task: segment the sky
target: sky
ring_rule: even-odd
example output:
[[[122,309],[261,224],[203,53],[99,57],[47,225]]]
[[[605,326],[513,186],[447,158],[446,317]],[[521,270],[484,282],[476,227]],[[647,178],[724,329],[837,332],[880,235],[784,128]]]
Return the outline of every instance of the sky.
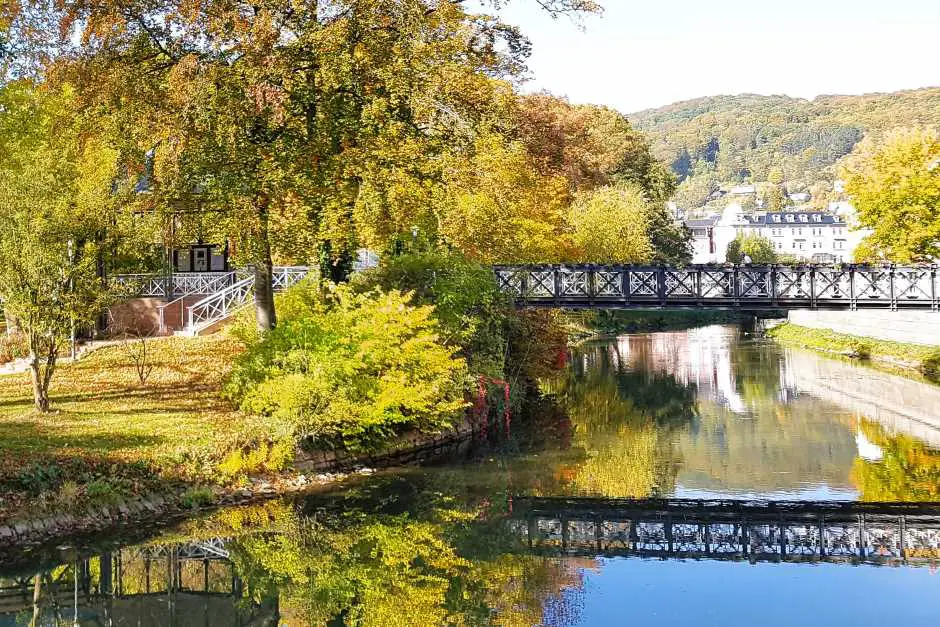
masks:
[[[566,18],[552,20],[531,0],[515,0],[501,12],[504,20],[520,26],[533,42],[534,52],[528,64],[533,78],[524,88],[528,91],[545,89],[575,102],[605,104],[629,113],[702,96],[745,93],[778,94],[809,98],[822,94],[856,94],[940,85],[940,0],[598,0],[607,9],[602,17],[586,17],[581,27]]]

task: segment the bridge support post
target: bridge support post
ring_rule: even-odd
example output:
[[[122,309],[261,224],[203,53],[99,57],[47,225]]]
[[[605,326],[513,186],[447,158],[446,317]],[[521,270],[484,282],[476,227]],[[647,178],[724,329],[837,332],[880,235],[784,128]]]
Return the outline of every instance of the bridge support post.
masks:
[[[732,280],[732,290],[733,306],[736,308],[740,306],[739,297],[740,299],[740,283],[739,266],[736,264],[733,269]]]
[[[588,304],[592,307],[594,304],[597,289],[596,288],[596,273],[594,265],[589,265],[586,271],[586,290],[588,297]]]
[[[657,289],[659,301],[661,306],[666,307],[666,268],[662,265],[657,268],[656,277],[657,275]]]
[[[850,310],[853,311],[857,311],[858,307],[858,299],[856,291],[856,267],[853,263],[848,269],[849,275],[849,288]]]
[[[897,311],[898,309],[896,290],[896,283],[895,266],[892,264],[889,269],[890,302],[890,307],[891,311]]]
[[[816,310],[817,308],[817,301],[816,278],[816,268],[812,265],[809,270],[810,280],[810,287],[811,309]]]
[[[631,301],[630,271],[626,266],[621,266],[621,270],[622,292],[625,306],[629,306]]]
[[[553,298],[556,306],[561,306],[561,301],[562,286],[561,281],[561,266],[557,264],[553,266]]]
[[[770,288],[771,306],[775,308],[778,304],[778,287],[777,289],[778,282],[777,278],[778,274],[778,266],[775,264],[770,267]]]
[[[930,271],[931,279],[932,312],[940,311],[940,294],[938,294],[938,287],[937,283],[938,279],[937,266],[932,266]]]

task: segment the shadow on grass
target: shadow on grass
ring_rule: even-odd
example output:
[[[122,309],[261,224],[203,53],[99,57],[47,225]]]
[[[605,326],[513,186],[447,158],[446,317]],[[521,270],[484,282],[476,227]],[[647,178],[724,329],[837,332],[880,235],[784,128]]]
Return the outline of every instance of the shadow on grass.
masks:
[[[187,399],[191,400],[208,401],[214,406],[224,405],[223,401],[217,397],[217,386],[202,384],[191,384],[183,386],[175,384],[165,384],[163,385],[150,385],[143,387],[131,387],[90,392],[69,392],[57,394],[53,388],[51,395],[51,402],[54,411],[63,405],[120,400],[139,402],[148,401],[163,403]],[[25,396],[0,400],[0,406],[9,408],[22,407],[24,411],[32,411],[33,403],[31,398]],[[106,407],[74,408],[67,408],[70,413],[110,413],[110,408]]]
[[[105,452],[123,449],[155,446],[165,441],[164,437],[158,435],[112,432],[98,432],[84,433],[76,431],[67,425],[57,424],[44,425],[32,420],[21,420],[14,422],[0,423],[0,449],[9,455],[19,451],[28,452],[49,452],[64,449],[80,449],[93,453]],[[37,416],[36,420],[42,419]]]

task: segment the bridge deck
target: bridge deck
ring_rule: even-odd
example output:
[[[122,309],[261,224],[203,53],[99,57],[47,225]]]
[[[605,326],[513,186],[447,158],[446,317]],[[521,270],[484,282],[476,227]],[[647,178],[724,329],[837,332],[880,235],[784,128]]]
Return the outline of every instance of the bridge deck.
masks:
[[[781,309],[921,309],[940,311],[940,278],[937,266],[865,266],[857,265],[771,266],[691,266],[682,268],[657,266],[591,265],[521,265],[517,266],[494,266],[498,287],[524,306],[580,308],[586,307],[609,308],[651,307]]]

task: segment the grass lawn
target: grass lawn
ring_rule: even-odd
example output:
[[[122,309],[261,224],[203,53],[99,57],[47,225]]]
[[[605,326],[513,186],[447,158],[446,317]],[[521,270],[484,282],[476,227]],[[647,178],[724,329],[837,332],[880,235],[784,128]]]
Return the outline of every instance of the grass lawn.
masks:
[[[84,486],[95,483],[122,487],[134,491],[150,481],[190,481],[210,472],[215,463],[238,443],[248,440],[251,422],[220,398],[220,386],[230,364],[240,349],[240,344],[221,333],[200,338],[151,339],[149,361],[154,367],[145,385],[141,384],[128,348],[118,345],[97,350],[73,364],[62,364],[54,375],[51,393],[53,413],[45,415],[34,412],[29,373],[0,376],[0,513],[25,494],[57,490],[65,481]]]

